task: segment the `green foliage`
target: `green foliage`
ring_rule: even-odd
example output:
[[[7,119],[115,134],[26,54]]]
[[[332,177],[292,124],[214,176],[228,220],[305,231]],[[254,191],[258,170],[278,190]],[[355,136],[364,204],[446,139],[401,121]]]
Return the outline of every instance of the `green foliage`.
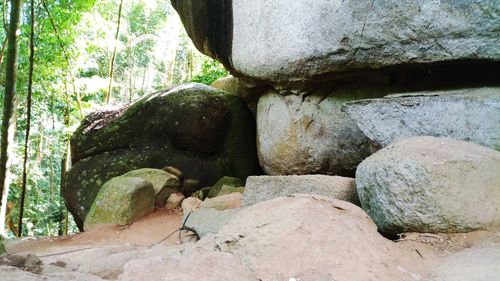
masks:
[[[212,59],[207,57],[203,62],[202,64],[202,68],[201,72],[192,79],[193,82],[196,82],[205,84],[210,85],[218,79],[229,75],[228,71],[224,69],[224,67],[218,62]]]
[[[65,225],[65,207],[60,195],[61,173],[69,137],[81,120],[80,109],[86,115],[102,106],[104,90],[108,84],[109,63],[116,27],[118,0],[37,0],[35,37],[36,43],[32,122],[28,167],[28,187],[25,210],[23,235],[60,235]],[[227,74],[221,65],[197,52],[186,34],[168,1],[125,0],[115,65],[114,90],[111,101],[117,105],[126,104],[152,91],[168,88],[174,84],[195,81],[208,84]],[[13,207],[8,216],[15,225],[18,217],[24,135],[26,127],[26,104],[29,58],[29,8],[27,0],[23,8],[24,13],[21,28],[19,58],[17,124],[16,140],[12,148],[11,182],[8,200]],[[3,105],[3,85],[5,73],[5,59],[0,68],[0,109]],[[70,231],[77,231],[74,222],[69,220]],[[5,40],[5,33],[0,30],[0,41]],[[12,237],[12,231],[7,234]]]

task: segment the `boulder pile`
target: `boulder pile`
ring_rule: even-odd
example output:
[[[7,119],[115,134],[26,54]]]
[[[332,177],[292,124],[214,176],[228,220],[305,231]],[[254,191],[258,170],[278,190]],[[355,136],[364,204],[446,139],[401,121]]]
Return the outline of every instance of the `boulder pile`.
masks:
[[[170,166],[168,170],[172,174],[177,173],[170,168],[174,167],[182,171],[185,183],[196,181],[196,185],[185,184],[195,189],[213,184],[223,176],[232,176],[242,178],[259,173],[260,169],[258,164],[255,141],[255,122],[252,114],[237,96],[200,84],[189,84],[176,87],[168,91],[155,93],[142,98],[126,109],[104,114],[100,112],[87,116],[71,138],[72,161],[73,166],[65,177],[62,192],[64,199],[78,226],[83,230],[83,223],[101,187],[109,180],[133,170],[144,168],[160,169]],[[159,205],[164,204],[167,197],[175,188],[176,183],[174,179],[171,185],[160,192],[153,182],[156,191],[161,193]],[[154,177],[145,171],[140,171],[140,177]],[[186,190],[188,196],[196,190]]]

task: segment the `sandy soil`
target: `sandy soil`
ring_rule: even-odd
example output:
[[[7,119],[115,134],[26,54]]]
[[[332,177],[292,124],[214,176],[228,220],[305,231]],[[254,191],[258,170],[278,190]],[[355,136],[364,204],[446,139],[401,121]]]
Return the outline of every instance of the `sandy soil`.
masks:
[[[80,249],[116,245],[139,246],[149,246],[160,241],[173,232],[181,227],[182,223],[182,211],[169,211],[165,209],[160,209],[153,213],[146,216],[138,221],[127,227],[113,226],[102,226],[89,231],[66,237],[44,238],[26,238],[8,241],[6,245],[8,252],[15,254],[32,253],[39,256]],[[169,245],[176,245],[179,241],[179,235],[177,233],[162,243]]]

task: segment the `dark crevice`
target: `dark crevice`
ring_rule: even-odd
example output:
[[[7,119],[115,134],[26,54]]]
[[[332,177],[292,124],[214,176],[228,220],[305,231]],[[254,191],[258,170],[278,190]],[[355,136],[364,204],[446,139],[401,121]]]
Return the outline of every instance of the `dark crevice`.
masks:
[[[372,89],[382,93],[400,93],[422,91],[457,89],[471,87],[500,86],[500,61],[480,60],[459,60],[455,61],[447,61],[422,64],[412,64],[412,63],[374,69],[370,69],[342,72],[332,72],[317,76],[307,78],[306,81],[298,82],[290,81],[278,83],[274,82],[261,80],[257,81],[247,77],[245,79],[257,84],[263,84],[285,89],[298,89],[313,93],[321,92],[328,93],[335,93],[338,89],[359,88],[363,88]]]
[[[233,19],[232,0],[208,0],[207,9],[207,36],[209,47],[215,54],[216,59],[220,61],[227,69],[232,69],[232,61],[231,57],[232,53],[233,27]]]

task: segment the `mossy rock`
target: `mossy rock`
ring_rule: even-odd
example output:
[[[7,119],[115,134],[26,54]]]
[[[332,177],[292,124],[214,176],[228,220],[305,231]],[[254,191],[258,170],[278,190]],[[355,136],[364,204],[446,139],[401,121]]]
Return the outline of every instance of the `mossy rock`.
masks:
[[[142,98],[127,109],[100,115],[96,113],[86,118],[72,137],[72,151],[73,167],[66,175],[63,183],[62,192],[67,207],[74,217],[78,226],[82,231],[85,218],[96,196],[103,184],[112,178],[136,169],[147,168],[161,169],[167,166],[173,166],[182,171],[185,178],[194,178],[200,181],[201,186],[211,186],[224,175],[242,178],[262,173],[257,158],[255,120],[245,104],[237,96],[199,84],[189,84],[177,87],[167,92],[157,93]],[[186,123],[198,123],[196,128]]]
[[[218,196],[219,192],[220,192],[222,187],[225,186],[239,187],[244,186],[244,184],[240,178],[225,176],[224,176],[215,183],[212,187],[208,195],[208,198],[212,198]]]
[[[138,177],[143,179],[151,183],[153,187],[155,194],[155,205],[159,207],[165,206],[166,201],[170,194],[177,192],[180,188],[181,183],[177,177],[165,171],[159,169],[145,168],[134,170],[122,175],[128,177]]]
[[[224,185],[224,186],[221,187],[220,191],[217,195],[217,196],[221,196],[226,195],[233,193],[239,193],[243,194],[245,190],[245,187],[236,187]]]
[[[141,178],[135,177],[127,177],[123,176],[116,177],[105,183],[99,192],[85,220],[85,231],[97,225],[110,224],[127,225],[149,213],[154,211],[155,197],[154,190],[152,184]]]

